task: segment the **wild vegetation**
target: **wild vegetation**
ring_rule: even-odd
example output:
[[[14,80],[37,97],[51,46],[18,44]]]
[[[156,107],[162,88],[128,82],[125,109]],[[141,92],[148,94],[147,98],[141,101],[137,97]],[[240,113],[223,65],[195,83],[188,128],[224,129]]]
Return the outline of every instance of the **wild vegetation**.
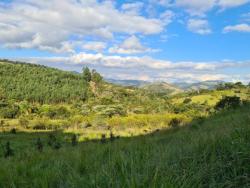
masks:
[[[151,84],[148,88],[124,87],[105,82],[99,73],[86,67],[81,74],[63,71],[38,65],[6,61],[1,61],[0,68],[0,187],[250,187],[250,160],[249,156],[250,136],[250,87],[239,83],[223,83],[213,90],[204,89],[178,93],[170,96],[168,88],[163,92],[159,92],[161,84],[156,87]]]

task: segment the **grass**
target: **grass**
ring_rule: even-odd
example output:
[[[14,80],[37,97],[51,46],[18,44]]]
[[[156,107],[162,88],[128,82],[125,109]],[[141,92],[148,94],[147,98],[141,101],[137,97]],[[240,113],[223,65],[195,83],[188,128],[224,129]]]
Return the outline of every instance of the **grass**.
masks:
[[[103,144],[99,141],[95,141],[79,143],[77,147],[72,147],[68,140],[72,135],[58,132],[56,137],[62,142],[62,148],[58,150],[53,149],[46,144],[48,137],[48,133],[17,133],[16,135],[8,133],[2,133],[0,136],[0,144],[3,145],[9,140],[14,151],[15,155],[6,159],[0,156],[0,187],[28,187],[32,188],[41,187],[100,187],[104,188],[117,187],[206,187],[250,187],[250,111],[249,105],[238,109],[223,112],[212,116],[207,119],[201,119],[193,121],[188,126],[153,133],[149,135],[118,139],[113,142],[107,141]],[[34,144],[37,137],[40,137],[45,146],[43,152],[37,151]],[[4,153],[1,146],[0,153]]]

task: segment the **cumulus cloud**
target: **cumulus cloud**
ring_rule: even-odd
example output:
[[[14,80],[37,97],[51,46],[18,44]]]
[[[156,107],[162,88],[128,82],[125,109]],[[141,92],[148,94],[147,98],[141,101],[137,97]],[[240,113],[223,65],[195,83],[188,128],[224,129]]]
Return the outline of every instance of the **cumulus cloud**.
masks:
[[[250,25],[248,24],[237,24],[239,25],[234,25],[226,26],[223,30],[225,33],[230,32],[236,31],[237,32],[250,32]]]
[[[59,62],[64,64],[64,67],[71,66],[78,66],[80,70],[82,66],[88,66],[94,68],[102,73],[105,77],[109,78],[124,79],[143,79],[153,81],[157,80],[161,80],[171,82],[182,81],[195,82],[199,81],[216,80],[221,80],[232,81],[232,79],[237,80],[247,80],[246,75],[240,75],[229,74],[224,73],[228,70],[231,70],[237,68],[238,70],[243,69],[245,70],[250,68],[250,61],[237,62],[235,61],[226,61],[204,62],[190,62],[186,61],[180,62],[175,62],[164,60],[156,59],[149,57],[145,56],[141,57],[135,56],[128,56],[126,57],[114,55],[112,56],[108,56],[100,53],[96,54],[80,53],[67,57],[54,57],[31,58],[25,60],[32,62],[43,63],[47,62],[51,65],[55,64]]]
[[[133,35],[125,40],[119,45],[109,48],[109,52],[111,53],[124,54],[136,54],[148,52],[152,52],[155,51],[155,50],[148,48],[142,45],[140,41],[137,37]]]
[[[189,19],[187,25],[188,30],[193,31],[191,32],[197,33],[202,35],[209,34],[211,33],[211,29],[210,29],[208,21],[203,19]]]
[[[73,38],[80,41],[83,37],[90,36],[102,38],[112,38],[114,33],[129,34],[133,34],[140,33],[145,35],[152,34],[156,34],[162,31],[165,25],[159,19],[147,18],[139,15],[135,15],[118,10],[111,1],[103,1],[101,2],[93,0],[59,0],[42,1],[32,0],[14,0],[7,5],[0,4],[0,42],[8,47],[25,48],[51,49],[57,51],[61,51],[64,49],[63,44]]]
[[[82,45],[82,47],[83,49],[92,51],[101,52],[107,47],[106,43],[102,42],[87,42],[87,43]]]
[[[202,0],[176,0],[176,6],[183,7],[190,15],[195,16],[205,16],[205,13],[217,7],[221,9],[231,8],[243,5],[250,2],[250,0]]]
[[[122,5],[121,9],[127,13],[131,14],[136,15],[140,14],[142,7],[143,9],[144,3],[140,2],[135,2],[133,3],[126,3]]]

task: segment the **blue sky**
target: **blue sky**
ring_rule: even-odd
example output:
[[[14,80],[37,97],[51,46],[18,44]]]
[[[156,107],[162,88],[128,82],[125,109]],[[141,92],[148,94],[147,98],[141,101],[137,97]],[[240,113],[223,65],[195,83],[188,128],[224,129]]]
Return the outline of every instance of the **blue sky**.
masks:
[[[122,0],[49,0],[42,1],[30,0],[1,0],[0,5],[0,57],[38,63],[63,69],[80,71],[84,65],[98,70],[104,77],[117,79],[162,80],[169,82],[193,82],[211,80],[242,81],[248,83],[250,79],[250,0],[244,0],[146,0],[142,1]]]

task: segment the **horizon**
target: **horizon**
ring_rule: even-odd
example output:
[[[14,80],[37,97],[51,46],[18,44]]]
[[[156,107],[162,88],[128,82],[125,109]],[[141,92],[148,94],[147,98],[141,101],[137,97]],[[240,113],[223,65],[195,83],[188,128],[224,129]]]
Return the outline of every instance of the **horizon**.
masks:
[[[239,82],[250,83],[250,20],[250,0],[211,0],[204,2],[197,0],[192,1],[182,0],[163,0],[159,1],[153,0],[136,1],[126,0],[113,1],[109,0],[86,0],[82,1],[72,0],[57,0],[38,2],[34,0],[2,0],[0,4],[0,58],[39,64],[70,71],[80,71],[82,67],[87,66],[100,72],[107,79],[151,81],[162,81],[170,83],[181,82],[223,81],[230,82]]]

